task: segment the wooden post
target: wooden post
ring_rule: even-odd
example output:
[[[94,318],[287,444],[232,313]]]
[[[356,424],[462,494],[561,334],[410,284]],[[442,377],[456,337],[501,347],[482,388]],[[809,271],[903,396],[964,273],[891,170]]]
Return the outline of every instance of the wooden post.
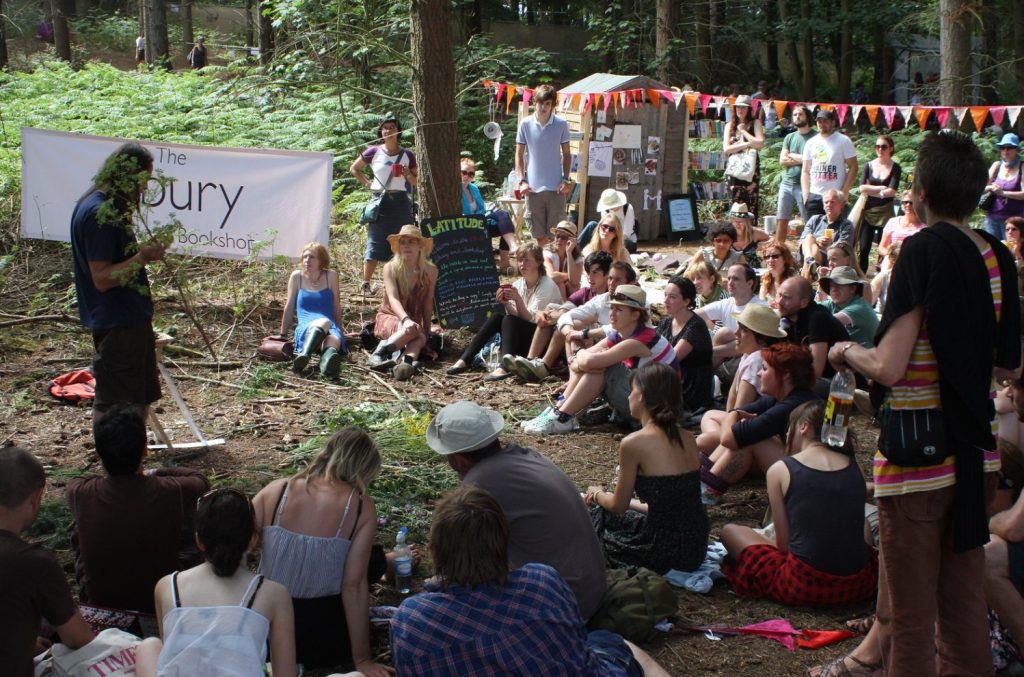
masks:
[[[580,184],[580,189],[577,206],[577,218],[580,230],[586,222],[586,213],[589,182],[589,144],[593,134],[594,111],[592,106],[586,113],[581,111],[580,128],[582,137],[579,143],[577,180]]]
[[[685,194],[689,193],[689,187],[688,176],[689,170],[688,147],[689,143],[688,120],[689,114],[688,105],[684,97],[682,101],[683,115],[682,170],[681,168],[681,192]]]

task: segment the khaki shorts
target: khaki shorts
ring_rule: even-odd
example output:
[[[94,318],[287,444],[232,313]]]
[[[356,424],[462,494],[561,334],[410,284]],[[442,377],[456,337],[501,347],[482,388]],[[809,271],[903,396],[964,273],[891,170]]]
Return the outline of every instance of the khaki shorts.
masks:
[[[557,223],[566,218],[565,196],[556,191],[545,191],[537,193],[530,192],[526,197],[526,205],[525,218],[532,236],[536,239],[544,237],[550,237],[550,232]]]

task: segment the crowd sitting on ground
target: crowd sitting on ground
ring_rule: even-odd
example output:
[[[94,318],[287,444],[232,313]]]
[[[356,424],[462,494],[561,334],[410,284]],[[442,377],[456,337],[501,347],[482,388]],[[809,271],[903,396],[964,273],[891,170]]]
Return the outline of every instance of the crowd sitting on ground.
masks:
[[[788,244],[755,229],[746,204],[733,204],[733,222],[713,226],[708,246],[665,286],[665,315],[657,327],[629,256],[620,216],[611,197],[582,253],[575,224],[564,221],[565,180],[535,169],[543,153],[516,156],[535,240],[515,247],[519,277],[495,290],[496,308],[446,374],[454,378],[469,371],[486,345],[497,340],[499,361],[483,380],[544,380],[564,365],[569,378],[556,400],[520,427],[529,435],[571,434],[593,413],[630,431],[619,444],[615,489],[580,488],[541,452],[499,439],[507,424],[503,415],[464,400],[439,409],[426,431],[426,441],[458,475],[463,486],[436,505],[430,543],[436,579],[403,603],[390,624],[394,664],[401,674],[497,674],[509,671],[664,675],[650,656],[615,634],[585,631],[605,595],[606,566],[691,571],[703,562],[709,536],[708,510],[749,474],[763,475],[774,523],[765,531],[727,524],[720,536],[730,556],[723,569],[737,593],[798,605],[835,606],[877,598],[877,620],[860,648],[821,669],[820,674],[908,674],[991,673],[984,593],[1007,627],[1024,633],[1024,499],[1007,496],[989,519],[986,504],[1003,452],[1005,469],[1018,463],[1022,410],[1019,286],[1014,253],[993,236],[964,225],[985,188],[1006,194],[1001,166],[986,171],[977,148],[961,134],[933,134],[923,142],[905,217],[885,237],[885,313],[878,318],[853,249],[855,229],[843,212],[857,161],[845,162],[844,187],[824,186],[804,162],[802,206],[810,212],[794,258]],[[145,471],[145,400],[104,404],[95,422],[96,451],[108,476],[70,483],[67,499],[80,523],[74,540],[83,602],[155,612],[160,635],[138,647],[139,675],[192,673],[215,655],[227,674],[256,674],[269,657],[276,675],[296,674],[296,663],[379,676],[390,672],[369,653],[368,585],[389,575],[389,557],[375,544],[376,512],[368,490],[382,463],[374,441],[361,429],[340,429],[299,476],[270,482],[252,500],[234,488],[207,489],[206,479],[191,472]],[[369,237],[363,283],[368,292],[376,262],[386,262],[369,366],[407,381],[437,356],[430,346],[437,270],[428,260],[433,242],[404,216],[416,158],[397,145],[397,119],[378,129],[385,142],[352,163],[358,176],[367,164],[386,187],[380,226]],[[0,450],[0,574],[23,572],[28,586],[0,586],[10,632],[0,632],[0,663],[28,674],[42,617],[71,649],[92,638],[53,555],[19,538],[37,516],[46,476],[31,453],[15,447]],[[294,369],[302,373],[317,354],[322,375],[334,376],[348,347],[340,330],[340,292],[325,246],[311,242],[290,277],[281,335],[296,323]],[[829,378],[852,369],[862,390],[871,385],[877,401],[867,406],[883,428],[870,491],[880,514],[877,538],[865,525],[866,486],[849,439],[839,445],[822,436]],[[546,143],[555,163],[566,161],[560,127],[550,124],[552,97],[537,89],[538,123],[520,130],[520,147]],[[153,547],[123,555],[108,569],[107,529],[145,531]],[[893,150],[888,140],[863,180],[890,201],[896,188],[878,178]],[[903,440],[920,419],[946,427],[942,438],[911,448]],[[760,139],[755,125],[731,140],[742,152]],[[260,544],[259,572],[250,572],[243,556]],[[844,153],[845,143],[822,133],[828,152]],[[1018,445],[996,446],[992,422]],[[835,116],[818,112],[819,125],[828,131]],[[696,438],[680,426],[691,420],[701,428]],[[995,402],[993,378],[1008,388]],[[478,198],[464,186],[466,202],[474,210]],[[733,190],[749,195],[757,179]],[[760,277],[750,261],[768,262]],[[181,535],[193,529],[195,549]]]

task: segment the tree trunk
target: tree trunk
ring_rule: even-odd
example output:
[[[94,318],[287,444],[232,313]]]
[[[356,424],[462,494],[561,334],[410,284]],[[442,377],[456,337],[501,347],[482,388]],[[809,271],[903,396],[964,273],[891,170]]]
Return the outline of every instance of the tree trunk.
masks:
[[[187,54],[194,44],[193,11],[193,4],[192,0],[182,0],[180,7],[182,27],[182,40],[185,52]]]
[[[762,11],[763,11],[768,29],[765,36],[767,59],[766,68],[770,76],[770,81],[781,80],[781,76],[779,66],[779,50],[780,34],[778,17],[776,15],[776,4],[775,0],[764,0]]]
[[[712,83],[712,70],[711,66],[712,54],[711,29],[710,24],[711,20],[708,0],[695,0],[694,14],[696,26],[696,56],[697,60],[696,71],[698,82],[694,84],[697,89],[708,89]]]
[[[843,19],[841,23],[839,66],[837,87],[838,91],[838,100],[842,102],[849,101],[852,81],[853,63],[852,30],[850,13],[850,0],[841,0],[840,9]]]
[[[473,36],[483,34],[483,12],[481,4],[481,0],[470,0],[462,5],[461,13],[464,36],[467,39]]]
[[[809,0],[800,0],[801,19],[803,24],[802,47],[804,69],[801,85],[801,96],[804,101],[814,100],[815,75],[814,68],[814,47],[813,34],[811,26],[811,12]]]
[[[69,29],[66,15],[64,11],[64,7],[65,3],[61,0],[51,0],[50,4],[52,19],[55,52],[57,57],[70,63],[71,61],[71,50]]]
[[[254,0],[245,0],[246,34],[246,40],[245,44],[247,48],[253,47],[255,43],[255,23],[253,14],[255,6]]]
[[[1013,27],[1013,50],[1014,64],[1013,71],[1015,75],[1014,80],[1017,88],[1015,101],[1020,101],[1024,95],[1024,2],[1011,2]]]
[[[980,94],[985,104],[991,105],[996,103],[997,98],[999,47],[1000,9],[996,5],[996,0],[984,0],[980,9],[980,13],[982,28],[982,44],[978,54],[981,58],[979,77]]]
[[[171,70],[172,66],[169,53],[169,43],[165,0],[146,0],[146,20],[147,24],[146,45],[146,56],[148,64]]]
[[[455,72],[450,38],[451,12],[451,0],[410,0],[410,29],[413,70],[412,86],[415,122],[415,146],[417,154],[420,214],[422,218],[436,218],[461,214],[458,144],[455,103]]]
[[[674,80],[674,59],[671,53],[671,42],[677,21],[676,0],[657,0],[657,10],[655,44],[655,56],[658,62],[657,77],[662,83],[668,83]]]
[[[257,0],[258,16],[258,35],[260,55],[260,64],[265,65],[269,64],[273,57],[274,47],[274,35],[271,17],[266,14],[270,7],[271,0]]]
[[[6,41],[6,16],[4,10],[3,0],[0,0],[0,70],[7,70],[9,65],[9,59]]]
[[[960,106],[967,105],[971,74],[970,49],[970,14],[967,0],[940,0],[940,103],[944,106]]]
[[[792,39],[792,35],[786,35],[783,40],[783,48],[785,55],[785,59],[792,65],[794,82],[803,83],[803,70],[798,55],[798,51],[796,41]],[[788,21],[790,14],[788,4],[788,0],[777,0],[778,13],[779,17],[779,24],[783,25]]]

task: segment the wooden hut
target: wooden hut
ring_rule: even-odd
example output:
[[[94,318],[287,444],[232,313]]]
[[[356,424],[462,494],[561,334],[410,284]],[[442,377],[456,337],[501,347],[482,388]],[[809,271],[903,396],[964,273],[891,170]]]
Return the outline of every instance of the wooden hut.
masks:
[[[671,88],[647,76],[596,73],[560,90],[556,113],[567,120],[570,126],[572,152],[577,159],[572,178],[580,184],[576,207],[580,225],[597,218],[597,203],[603,190],[614,187],[626,194],[636,213],[638,240],[654,240],[665,233],[663,211],[668,206],[662,196],[689,192],[685,187],[687,173],[685,169],[687,109],[685,102],[678,106],[660,93]]]

